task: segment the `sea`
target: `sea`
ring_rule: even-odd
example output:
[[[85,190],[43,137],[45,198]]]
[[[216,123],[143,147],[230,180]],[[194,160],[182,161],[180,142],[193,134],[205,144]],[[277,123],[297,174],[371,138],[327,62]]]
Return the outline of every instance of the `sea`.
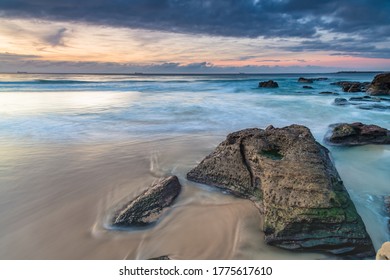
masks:
[[[0,74],[0,259],[147,259],[167,255],[173,259],[331,259],[336,257],[314,252],[294,252],[265,245],[260,227],[260,214],[251,202],[230,195],[216,188],[187,181],[186,173],[194,167],[232,132],[247,128],[284,127],[295,123],[309,127],[317,141],[329,149],[335,165],[377,249],[386,241],[390,240],[387,217],[384,210],[383,197],[390,194],[390,146],[370,145],[351,147],[329,146],[324,140],[331,124],[346,122],[359,122],[378,125],[390,129],[390,109],[355,105],[335,106],[334,99],[364,96],[364,93],[344,93],[341,88],[330,83],[341,81],[371,81],[376,73],[342,73],[320,74],[154,75],[26,74]],[[109,226],[110,217],[117,208],[138,195],[159,178],[170,174],[177,175],[184,188],[172,208],[153,226],[118,231]],[[297,81],[299,77],[312,78],[325,77],[329,79],[307,84],[313,88],[306,89]],[[272,80],[279,84],[279,88],[258,88],[258,82]],[[326,90],[339,95],[319,94]]]

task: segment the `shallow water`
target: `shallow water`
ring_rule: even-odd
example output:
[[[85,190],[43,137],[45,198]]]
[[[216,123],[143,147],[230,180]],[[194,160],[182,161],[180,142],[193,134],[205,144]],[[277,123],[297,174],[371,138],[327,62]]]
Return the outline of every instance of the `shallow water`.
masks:
[[[302,89],[302,84],[296,83],[297,75],[270,75],[162,76],[50,75],[0,75],[0,234],[0,259],[144,259],[168,254],[175,259],[315,259],[330,258],[321,254],[296,253],[267,246],[263,243],[258,211],[250,202],[227,195],[216,189],[186,181],[185,174],[216,147],[231,131],[251,127],[264,128],[270,124],[278,127],[296,123],[308,126],[318,141],[322,143],[330,123],[359,121],[389,127],[390,111],[361,110],[355,107],[338,107],[331,104],[336,96],[322,96],[318,92],[328,90],[342,93],[338,87],[329,85],[333,81],[343,80],[370,81],[375,74],[322,74],[331,80],[315,82],[312,90]],[[389,238],[382,202],[383,195],[390,194],[390,147],[370,145],[350,148],[329,147],[336,166],[377,248]],[[174,206],[157,225],[142,230],[130,231],[118,231],[106,230],[105,223],[113,209],[125,201],[134,197],[159,177],[168,174],[176,174],[184,187]],[[269,79],[278,81],[280,89],[257,89],[257,82]],[[348,97],[362,94],[344,94]]]

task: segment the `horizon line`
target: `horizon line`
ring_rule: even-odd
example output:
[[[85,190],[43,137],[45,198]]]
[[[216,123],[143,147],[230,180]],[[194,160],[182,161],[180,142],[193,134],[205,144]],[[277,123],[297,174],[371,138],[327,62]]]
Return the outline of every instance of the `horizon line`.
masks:
[[[134,72],[130,73],[112,72],[95,72],[97,73],[89,72],[30,72],[26,71],[8,72],[0,72],[0,74],[13,74],[17,75],[42,74],[68,75],[119,75],[145,76],[150,75],[273,75],[306,74],[332,74],[355,73],[357,74],[362,73],[385,73],[390,72],[390,70],[370,70],[366,71],[354,70],[348,70],[346,71],[324,72],[280,72],[260,73],[262,72],[254,73],[241,72],[233,73],[230,72],[226,73],[221,72],[219,73],[191,73],[187,72],[179,73],[172,72],[160,73]]]

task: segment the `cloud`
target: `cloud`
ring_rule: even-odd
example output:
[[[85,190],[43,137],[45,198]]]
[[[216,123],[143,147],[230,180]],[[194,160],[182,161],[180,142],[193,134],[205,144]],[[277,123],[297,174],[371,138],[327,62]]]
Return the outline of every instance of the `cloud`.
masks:
[[[59,46],[65,46],[64,40],[67,30],[66,28],[60,28],[53,34],[48,35],[43,38],[45,42],[54,47]]]
[[[279,62],[282,60],[278,59],[264,59],[262,60],[258,60],[258,62]]]
[[[4,60],[0,54],[0,72],[5,72],[10,73],[20,71],[35,73],[118,73],[129,74],[137,72],[148,74],[152,73],[159,74],[181,74],[185,73],[192,74],[205,74],[228,73],[232,74],[243,73],[289,73],[322,72],[332,72],[342,70],[336,67],[308,66],[287,66],[249,65],[241,67],[227,66],[217,66],[207,62],[203,62],[186,64],[182,64],[175,62],[168,62],[142,65],[138,64],[124,63],[81,62],[61,61],[31,60],[26,56],[24,61],[21,56],[19,60]]]
[[[300,42],[294,46],[287,46],[281,47],[285,50],[295,52],[302,52],[323,51],[325,50],[335,52],[330,55],[347,56],[351,56],[371,58],[383,58],[390,59],[390,47],[378,47],[370,42],[366,42],[361,39],[355,40],[357,39],[350,38],[349,40],[341,39],[334,39],[330,41],[318,40],[304,40]]]
[[[201,34],[240,37],[294,37],[309,38],[317,35],[317,30],[327,30],[331,32],[352,33],[367,38],[389,37],[390,32],[390,0],[334,0],[324,1],[302,0],[264,0],[260,1],[244,0],[136,0],[129,1],[117,0],[71,0],[63,1],[41,0],[37,1],[23,0],[2,0],[0,4],[0,9],[5,17],[40,18],[53,20],[80,21],[103,25]]]
[[[127,32],[130,35],[126,44],[128,49],[141,49],[146,52],[141,57],[160,62],[160,56],[167,60],[190,61],[194,55],[202,60],[212,60],[205,54],[210,49],[218,56],[217,60],[245,62],[254,59],[270,58],[268,62],[275,62],[288,52],[325,52],[342,56],[390,59],[390,0],[329,0],[325,1],[303,0],[123,0],[70,0],[64,1],[42,0],[0,0],[0,18],[27,20],[38,19],[57,23],[38,33],[39,42],[35,42],[36,46],[42,42],[52,47],[67,46],[76,50],[82,47],[77,45],[77,30],[67,27],[76,23],[89,23],[80,26],[108,27],[119,30],[125,40]],[[227,50],[229,44],[223,43],[237,38],[238,41],[251,41],[246,46],[237,44],[233,54]],[[122,39],[115,41],[108,34],[102,34],[107,37],[105,44],[115,44],[116,50],[124,44]],[[219,52],[215,51],[211,45],[204,44],[205,40],[218,43]],[[91,40],[96,33],[84,34],[78,33]],[[138,61],[129,53],[124,55],[130,61]],[[174,38],[173,33],[177,34],[177,43],[167,37]],[[272,48],[275,56],[268,56]],[[13,27],[15,34],[22,34]],[[187,38],[197,38],[186,42]],[[164,54],[160,55],[164,50],[168,50]],[[70,30],[74,31],[70,37]],[[302,63],[306,61],[296,61]]]
[[[4,53],[0,53],[0,62],[10,62],[30,60],[35,59],[39,59],[40,57],[41,56],[33,55],[25,55],[15,54],[6,52]]]

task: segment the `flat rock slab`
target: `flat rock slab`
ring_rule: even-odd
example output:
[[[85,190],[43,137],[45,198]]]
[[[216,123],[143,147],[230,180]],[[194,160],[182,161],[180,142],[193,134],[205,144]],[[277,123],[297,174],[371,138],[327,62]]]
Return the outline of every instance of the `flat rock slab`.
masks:
[[[271,126],[264,130],[255,128],[242,130],[228,135],[226,140],[221,143],[218,147],[197,166],[186,175],[189,180],[222,188],[238,196],[251,199],[258,207],[264,217],[262,227],[265,234],[265,239],[268,244],[291,250],[302,250],[319,251],[342,255],[361,257],[374,256],[375,252],[370,238],[361,219],[356,210],[339,176],[328,155],[328,150],[316,142],[309,129],[303,126],[293,125],[283,128],[275,128]]]
[[[150,225],[155,222],[162,216],[164,212],[174,201],[181,191],[181,186],[176,176],[169,176],[161,179],[144,192],[128,203],[113,216],[112,225],[121,227]]]
[[[325,138],[329,144],[343,145],[350,146],[358,145],[375,144],[390,144],[390,131],[385,128],[370,124],[370,125],[363,124],[358,122],[349,124],[345,123],[335,124],[330,126],[331,130]]]

